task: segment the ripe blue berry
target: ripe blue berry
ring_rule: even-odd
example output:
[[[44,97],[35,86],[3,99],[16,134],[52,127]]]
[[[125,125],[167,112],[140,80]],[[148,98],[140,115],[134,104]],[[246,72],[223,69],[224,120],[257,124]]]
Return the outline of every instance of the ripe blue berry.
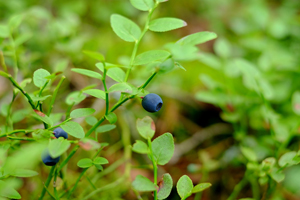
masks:
[[[62,137],[66,139],[68,138],[68,134],[61,128],[56,128],[56,130],[55,128],[53,132],[56,138]]]
[[[48,151],[44,151],[42,154],[42,160],[44,164],[48,166],[52,166],[56,165],[59,161],[60,160],[60,156],[56,158],[52,158],[49,153]]]
[[[163,104],[163,102],[160,96],[156,94],[152,93],[151,93],[147,95],[143,98],[142,103],[142,105],[145,110],[149,112],[156,112],[160,110]]]

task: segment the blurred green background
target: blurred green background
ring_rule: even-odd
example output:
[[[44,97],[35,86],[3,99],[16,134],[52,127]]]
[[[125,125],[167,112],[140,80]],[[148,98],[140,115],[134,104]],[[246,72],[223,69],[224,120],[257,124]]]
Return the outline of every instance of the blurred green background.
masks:
[[[276,172],[261,172],[262,161],[270,156],[279,160],[284,153],[299,151],[300,77],[300,0],[193,0],[179,1],[171,0],[160,5],[152,18],[165,17],[176,17],[185,20],[189,25],[181,29],[165,33],[147,32],[138,53],[154,49],[165,49],[172,51],[168,45],[189,34],[201,31],[211,31],[218,35],[217,39],[198,46],[198,49],[184,52],[180,55],[174,56],[187,70],[176,69],[156,77],[146,90],[162,95],[164,102],[163,108],[158,114],[152,115],[156,122],[158,135],[168,131],[174,135],[177,146],[173,161],[161,169],[161,174],[165,171],[171,174],[176,182],[181,175],[188,174],[196,185],[200,181],[211,182],[213,186],[202,194],[202,199],[227,199],[246,171],[251,174],[238,198],[252,197],[254,191],[260,191],[255,195],[263,199],[270,192],[268,199],[281,200],[285,199],[290,200],[300,199],[299,181],[300,177],[300,166],[296,164],[277,165]],[[65,1],[51,0],[0,0],[0,48],[13,75],[13,66],[18,66],[17,81],[32,77],[33,72],[41,67],[53,73],[61,70],[67,78],[60,91],[54,111],[58,114],[57,121],[61,120],[62,114],[66,108],[65,99],[70,92],[79,90],[93,83],[100,84],[93,80],[71,72],[70,68],[77,67],[95,70],[95,61],[82,54],[83,50],[99,51],[105,55],[109,63],[127,64],[134,44],[123,41],[117,37],[110,26],[110,15],[116,13],[126,16],[142,26],[148,14],[137,10],[126,0],[69,0]],[[118,130],[100,136],[102,142],[108,142],[112,146],[104,152],[112,164],[123,155]],[[146,115],[137,99],[117,111],[128,116],[133,138],[136,140],[135,119]],[[1,109],[0,124],[3,128],[6,115],[6,110],[12,95],[12,87],[6,79],[0,76],[0,105]],[[31,199],[36,188],[40,188],[41,180],[48,170],[40,166],[41,178],[25,179],[16,186],[25,199]],[[14,128],[27,128],[34,125],[30,120],[25,118],[28,108],[26,100],[20,95],[13,104],[12,113],[20,112],[24,113],[23,117],[14,119]],[[134,194],[123,187],[98,195],[103,199],[135,199]],[[129,82],[136,85],[140,84],[151,74],[146,68],[136,67],[131,74]],[[105,106],[102,101],[88,98],[77,107],[92,107],[101,112]],[[70,162],[69,178],[71,183],[81,172],[76,166],[77,158]],[[111,175],[106,176],[97,182],[98,186],[106,184],[122,173],[122,166]],[[132,178],[141,173],[151,178],[151,170],[132,169]],[[136,166],[145,164],[146,159],[134,154],[133,162]],[[179,199],[174,187],[170,199]],[[13,33],[10,37],[5,27],[9,23]],[[90,154],[81,151],[76,155],[81,158]],[[151,195],[144,193],[142,199],[152,199]],[[34,86],[28,85],[25,90],[32,92]],[[80,186],[75,194],[81,195]],[[80,184],[84,188],[85,179]],[[113,84],[111,79],[108,84]]]

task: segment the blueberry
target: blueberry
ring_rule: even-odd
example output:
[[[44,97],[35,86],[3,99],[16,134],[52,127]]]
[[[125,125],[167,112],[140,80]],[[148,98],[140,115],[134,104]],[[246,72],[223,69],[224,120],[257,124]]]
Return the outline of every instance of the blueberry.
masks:
[[[142,103],[142,105],[145,110],[149,112],[156,112],[160,110],[163,104],[163,102],[160,96],[156,94],[152,93],[151,93],[147,95],[143,98]]]
[[[59,161],[60,160],[60,156],[56,158],[52,158],[49,153],[48,151],[44,151],[42,154],[42,160],[44,164],[48,166],[52,166],[56,165]]]
[[[56,128],[56,130],[55,128],[53,132],[56,138],[62,137],[66,139],[68,138],[68,134],[61,128]]]

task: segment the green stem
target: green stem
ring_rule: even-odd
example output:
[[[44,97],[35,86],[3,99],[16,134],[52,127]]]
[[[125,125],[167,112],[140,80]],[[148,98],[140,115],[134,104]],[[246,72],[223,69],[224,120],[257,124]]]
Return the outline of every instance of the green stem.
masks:
[[[59,127],[64,124],[73,119],[71,118],[69,118],[67,119],[61,123],[57,125],[53,126],[49,128],[46,129],[48,130],[53,130],[58,127]]]
[[[35,139],[31,138],[24,138],[16,137],[12,137],[8,136],[7,138],[13,140],[17,140],[30,141],[37,141]]]
[[[60,87],[65,79],[65,76],[62,76],[58,84],[55,89],[51,100],[49,109],[47,114],[49,117],[51,113],[55,102],[56,97]]]
[[[35,109],[35,106],[33,100],[31,98],[21,87],[12,77],[13,76],[9,75],[8,78],[15,87],[26,97],[28,101],[32,108],[33,109]]]
[[[76,152],[79,147],[79,145],[76,145],[72,150],[68,156],[60,165],[58,169],[58,172],[66,165],[71,158]]]
[[[260,188],[258,183],[256,177],[251,177],[250,176],[249,181],[251,185],[253,196],[253,197],[255,200],[259,200],[261,199],[260,196]]]
[[[75,185],[74,186],[71,190],[68,195],[68,198],[66,199],[70,199],[71,195],[76,188],[81,178],[84,174],[89,168],[85,168],[80,175],[76,181]]]
[[[12,131],[13,128],[13,125],[10,120],[11,120],[10,116],[11,110],[12,105],[16,97],[16,94],[13,90],[13,94],[12,101],[11,101],[7,110],[6,122],[5,131],[6,132],[8,131],[7,128],[10,127]]]
[[[40,90],[39,93],[38,97],[41,97],[44,90],[48,84],[49,83],[49,79],[43,86]],[[41,102],[39,101],[38,100],[36,108],[40,108],[39,107],[41,108]],[[40,110],[41,112],[43,111],[41,110]]]
[[[108,113],[109,107],[109,96],[106,84],[106,77],[107,71],[105,62],[101,62],[103,63],[104,70],[103,77],[102,81],[104,86],[106,97],[105,99],[106,103],[106,108],[105,115],[109,114]]]
[[[4,137],[17,133],[22,132],[26,134],[30,133],[35,131],[36,130],[31,130],[21,129],[17,129],[12,131],[11,132],[0,135],[0,138]]]
[[[54,173],[54,180],[53,184],[54,194],[57,200],[59,200],[59,196],[56,188],[57,172],[59,171],[55,170]]]
[[[244,175],[243,179],[235,186],[233,191],[230,196],[229,196],[227,200],[236,200],[238,196],[241,191],[246,185],[248,181],[246,177],[246,175]]]
[[[152,149],[152,145],[151,140],[152,139],[148,138],[148,144],[150,151],[150,155],[153,166],[154,176],[154,184],[157,185],[157,165],[155,161]],[[157,192],[155,189],[154,194],[154,200],[157,200]]]
[[[7,66],[6,67],[4,56],[2,51],[0,51],[0,63],[6,73],[8,73]]]
[[[52,167],[50,171],[47,179],[45,183],[45,186],[43,189],[40,197],[39,200],[42,200],[46,192],[46,189],[45,188],[48,188],[49,185],[53,176],[53,173],[55,169],[55,165],[53,166]]]
[[[129,75],[132,69],[133,65],[137,52],[139,45],[143,37],[149,28],[149,24],[151,19],[151,17],[154,11],[158,5],[160,3],[156,2],[154,6],[151,10],[149,10],[148,16],[144,27],[142,32],[139,38],[135,42],[135,43],[131,57],[129,67],[126,73],[126,75],[124,81],[124,82],[128,82],[127,81],[129,77]]]

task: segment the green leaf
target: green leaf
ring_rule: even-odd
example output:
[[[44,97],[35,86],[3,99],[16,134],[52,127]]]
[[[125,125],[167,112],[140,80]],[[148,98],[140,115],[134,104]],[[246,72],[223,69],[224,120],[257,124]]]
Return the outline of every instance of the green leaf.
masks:
[[[78,91],[76,91],[71,93],[67,96],[66,101],[66,103],[69,105],[75,104],[75,105],[79,103],[85,99],[87,97],[80,92]]]
[[[139,133],[143,138],[148,139],[148,138],[150,139],[154,136],[155,130],[155,125],[151,117],[147,116],[142,119],[137,119],[136,126]]]
[[[285,174],[282,172],[283,171],[279,169],[274,167],[273,169],[272,167],[272,170],[270,174],[271,178],[277,182],[278,183],[282,182],[285,178]]]
[[[32,133],[32,137],[35,139],[49,139],[52,135],[53,137],[53,131],[42,129],[38,129],[33,132]]]
[[[0,196],[5,197],[12,199],[21,199],[21,196],[15,189],[5,182],[1,180],[0,181]]]
[[[104,124],[106,125],[99,126],[96,130],[97,133],[101,133],[110,131],[116,128],[116,125],[112,124]]]
[[[54,139],[49,142],[48,150],[50,155],[52,156],[50,157],[56,158],[58,157],[68,150],[71,144],[70,142],[62,137],[57,138],[59,139]]]
[[[47,124],[51,126],[53,125],[53,122],[52,121],[48,116],[41,112],[37,110],[34,110],[34,113],[32,113],[32,117],[36,118],[36,119],[46,123]]]
[[[96,117],[92,116],[89,116],[85,118],[85,120],[87,123],[88,124],[92,126],[96,124],[98,121]]]
[[[84,138],[85,134],[83,128],[76,122],[70,121],[62,125],[61,126],[62,129],[72,136],[76,138],[80,138],[78,139]]]
[[[214,50],[218,56],[225,58],[229,58],[231,55],[231,46],[229,42],[227,42],[229,41],[223,38],[218,38],[220,39],[217,39],[214,45]]]
[[[95,112],[95,110],[91,108],[80,108],[75,110],[74,110],[70,113],[70,117],[72,118],[76,118],[85,117],[91,115]]]
[[[196,193],[201,192],[210,187],[211,187],[212,184],[210,183],[201,183],[197,185],[192,189],[192,193]]]
[[[84,69],[78,68],[74,68],[70,70],[72,70],[72,71],[86,76],[99,79],[102,79],[102,75],[98,73],[91,70]]]
[[[172,157],[174,153],[174,140],[172,134],[168,133],[166,133],[162,135],[153,140],[152,145],[152,149],[154,158],[156,163],[160,165],[164,165],[169,162]]]
[[[132,185],[135,190],[144,192],[151,191],[155,191],[156,189],[156,185],[147,178],[141,175],[137,175],[135,179],[132,183]]]
[[[149,150],[147,144],[142,141],[138,140],[135,141],[137,142],[133,144],[132,151],[142,154],[148,154],[149,152]]]
[[[188,71],[178,62],[174,62],[175,66],[180,67],[178,68],[185,70],[183,71]]]
[[[97,98],[102,99],[106,100],[105,99],[105,92],[101,90],[97,89],[87,89],[89,90],[84,90],[83,93],[85,93]]]
[[[169,31],[187,26],[187,23],[184,21],[180,19],[176,18],[169,18],[165,17],[167,18],[161,18],[150,21],[149,25],[149,29],[152,31],[157,32],[164,32]]]
[[[20,25],[23,19],[24,15],[22,14],[16,14],[18,15],[13,15],[9,20],[9,27],[11,31],[11,32]]]
[[[96,165],[102,165],[110,163],[109,162],[106,158],[100,157],[96,157],[98,158],[95,158],[93,163]]]
[[[188,197],[192,194],[193,186],[194,188],[192,180],[186,175],[183,175],[178,181],[176,186],[177,190],[178,193],[182,200],[183,199],[184,199]]]
[[[39,69],[35,71],[33,75],[33,79],[34,85],[40,88],[43,87],[48,80],[46,77],[51,75],[50,74],[47,70],[43,69]]]
[[[92,166],[93,165],[93,161],[92,160],[88,158],[84,158],[84,159],[79,160],[77,164],[78,167],[83,168],[88,168]]]
[[[106,61],[105,60],[104,56],[100,53],[92,51],[85,50],[84,52],[83,50],[83,53],[90,57],[100,61],[102,62]]]
[[[38,172],[32,170],[24,169],[17,169],[12,172],[14,173],[9,174],[12,176],[25,178],[26,177],[32,177],[38,175]]]
[[[204,43],[208,41],[216,38],[218,36],[214,33],[212,32],[202,31],[204,32],[200,32],[189,35],[184,37],[178,41],[176,42],[182,45],[196,45]]]
[[[113,14],[112,16],[111,14],[111,25],[114,32],[122,39],[128,42],[135,42],[140,37],[141,33],[139,26],[129,19],[123,16],[117,14]]]
[[[162,50],[151,50],[138,55],[135,59],[133,64],[136,65],[143,65],[151,63],[155,61],[162,60],[162,61],[169,57],[171,55],[168,51]]]
[[[32,96],[30,95],[33,101],[35,102],[39,101],[43,101],[52,96],[53,95],[40,96],[42,97]]]
[[[117,67],[112,67],[107,70],[107,74],[105,74],[114,80],[118,82],[123,82],[125,78],[126,74],[125,73],[121,68]],[[102,63],[97,63],[96,66],[99,70],[103,72],[104,68]],[[106,66],[107,68],[109,67],[107,66]]]
[[[163,179],[161,184],[157,184],[159,185],[159,190],[157,196],[158,199],[166,199],[170,194],[172,190],[173,185],[173,181],[171,175],[167,173],[163,175]]]
[[[296,157],[297,157],[297,152],[293,151],[290,152],[288,152],[282,155],[278,161],[278,165],[281,167],[287,167],[298,164],[299,162],[293,159]]]
[[[95,165],[98,170],[103,171],[103,166],[101,165]]]
[[[154,4],[154,1],[152,0],[130,0],[131,4],[137,9],[144,11],[147,11],[153,8]]]
[[[104,117],[109,121],[110,124],[112,124],[116,123],[117,119],[117,117],[115,113],[110,113]]]
[[[257,161],[257,157],[254,151],[250,148],[241,146],[241,148],[240,146],[241,151],[246,158],[250,161],[255,162]]]
[[[118,83],[111,86],[108,91],[109,93],[114,92],[118,92],[131,93],[132,91],[132,89],[129,84],[128,84],[124,82],[122,83]]]

